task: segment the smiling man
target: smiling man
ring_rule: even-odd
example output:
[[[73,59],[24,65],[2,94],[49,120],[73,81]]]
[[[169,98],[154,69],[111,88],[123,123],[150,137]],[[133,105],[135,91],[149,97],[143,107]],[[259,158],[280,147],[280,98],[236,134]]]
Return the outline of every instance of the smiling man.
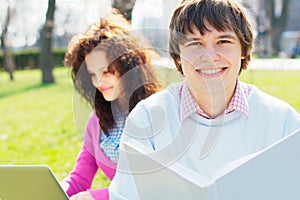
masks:
[[[181,67],[182,72],[185,77],[189,91],[195,99],[196,102],[203,111],[210,118],[214,118],[222,114],[232,98],[236,87],[236,81],[241,67],[241,60],[245,58],[242,54],[240,40],[233,30],[228,30],[221,32],[212,26],[208,22],[204,22],[207,30],[202,35],[196,26],[191,27],[191,32],[186,32],[186,36],[187,40],[179,44],[180,57],[177,61]]]
[[[129,142],[133,138],[138,140],[154,152],[153,156],[166,158],[159,161],[167,167],[171,166],[175,163],[180,163],[209,181],[213,181],[216,173],[232,161],[256,152],[263,149],[300,128],[300,116],[290,105],[261,91],[255,86],[241,82],[238,78],[240,73],[245,70],[250,61],[253,48],[253,30],[242,6],[231,0],[184,0],[174,11],[170,24],[169,52],[175,63],[178,71],[184,76],[185,80],[180,83],[174,83],[162,92],[153,95],[138,104],[128,117],[120,144],[120,152],[122,160],[119,160],[117,173],[110,187],[111,199],[145,199],[139,192],[139,187],[135,182],[136,166],[140,165],[139,160],[129,163],[128,154],[124,148],[124,143]],[[151,190],[159,192],[159,188],[154,184]],[[145,169],[144,173],[150,173],[149,169]],[[167,196],[161,199],[168,199]]]

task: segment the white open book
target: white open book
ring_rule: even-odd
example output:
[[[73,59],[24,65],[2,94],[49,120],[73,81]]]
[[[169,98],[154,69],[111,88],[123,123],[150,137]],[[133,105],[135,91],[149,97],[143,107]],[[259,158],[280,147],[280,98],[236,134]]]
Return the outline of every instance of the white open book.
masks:
[[[138,192],[141,200],[161,200],[166,200],[170,199],[175,200],[189,199],[206,200],[300,200],[300,129],[263,150],[239,159],[225,166],[222,170],[217,172],[213,181],[209,181],[190,169],[178,163],[174,163],[169,166],[164,166],[160,161],[165,158],[157,156],[152,157],[150,149],[138,141],[133,139],[124,143],[127,157],[131,170],[136,173],[133,174]]]

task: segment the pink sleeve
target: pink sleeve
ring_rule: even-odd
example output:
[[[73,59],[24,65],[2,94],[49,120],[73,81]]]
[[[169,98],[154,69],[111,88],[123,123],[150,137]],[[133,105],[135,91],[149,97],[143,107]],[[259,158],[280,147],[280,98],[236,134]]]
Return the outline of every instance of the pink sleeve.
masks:
[[[64,181],[66,181],[69,186],[66,191],[66,193],[70,196],[71,196],[78,193],[79,192],[88,190],[91,186],[95,175],[98,169],[97,165],[96,165],[94,157],[87,151],[85,147],[84,146],[77,160],[76,166],[70,174]]]
[[[66,190],[66,193],[71,196],[80,192],[85,191],[89,191],[94,199],[109,199],[108,188],[97,189],[93,190],[90,189],[95,175],[99,167],[111,181],[115,174],[116,164],[109,160],[99,148],[100,128],[98,119],[95,113],[92,113],[87,123],[86,130],[84,137],[84,143],[81,151],[77,159],[75,167],[68,177],[62,181],[69,185]]]
[[[101,188],[103,189],[91,190],[89,191],[95,200],[109,200],[109,195],[108,188]]]
[[[78,193],[78,192],[85,191],[91,188],[92,183],[95,175],[98,169],[98,166],[95,158],[93,154],[94,150],[93,141],[93,135],[97,128],[95,128],[98,124],[97,117],[95,120],[95,116],[96,115],[92,114],[89,119],[87,123],[86,130],[84,137],[84,142],[80,153],[77,159],[76,164],[74,168],[68,177],[63,180],[70,186],[66,189],[66,193],[70,196],[71,196]]]

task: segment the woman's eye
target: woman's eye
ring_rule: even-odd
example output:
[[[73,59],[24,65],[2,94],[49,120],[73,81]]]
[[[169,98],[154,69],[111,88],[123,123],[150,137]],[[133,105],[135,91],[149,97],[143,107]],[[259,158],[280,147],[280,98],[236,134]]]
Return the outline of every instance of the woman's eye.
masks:
[[[109,72],[108,70],[105,70],[101,73],[106,74],[110,73]]]
[[[102,67],[99,71],[100,73],[105,74],[109,73],[109,71],[107,67],[103,68]]]

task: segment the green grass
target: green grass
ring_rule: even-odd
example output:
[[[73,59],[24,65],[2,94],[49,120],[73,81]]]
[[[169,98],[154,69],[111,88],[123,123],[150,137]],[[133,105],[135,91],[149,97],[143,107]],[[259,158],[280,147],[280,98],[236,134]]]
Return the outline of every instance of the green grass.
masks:
[[[52,168],[59,180],[68,175],[74,165],[82,144],[82,133],[84,129],[86,118],[89,113],[85,104],[82,104],[74,94],[72,82],[67,68],[55,68],[54,73],[56,80],[56,84],[41,85],[41,74],[40,70],[23,71],[15,71],[15,81],[9,81],[8,73],[0,72],[0,114],[1,118],[0,123],[0,164],[45,164]],[[300,112],[300,85],[299,83],[300,71],[251,71],[243,72],[240,78],[246,82],[255,84],[261,89],[288,102]],[[159,69],[159,79],[166,85],[171,81],[177,81],[183,78],[173,69]],[[110,183],[100,171],[92,187],[101,187],[106,186]],[[73,103],[78,109],[77,110],[73,109]]]
[[[254,84],[260,89],[271,95],[275,96],[287,102],[295,108],[300,113],[300,81],[299,79],[300,75],[300,71],[285,71],[277,70],[279,71],[261,70],[250,70],[243,72],[240,76],[240,80],[249,83]]]
[[[54,73],[56,80],[56,84],[41,85],[41,74],[40,70],[24,71],[15,71],[15,82],[10,82],[6,73],[0,73],[0,114],[1,118],[0,123],[0,164],[45,164],[49,166],[60,180],[69,174],[74,165],[82,144],[82,133],[77,133],[77,126],[74,121],[73,102],[73,87],[70,75],[67,68],[55,68]],[[95,187],[101,187],[109,184],[102,173],[99,173],[95,182]],[[82,113],[86,116],[87,113]]]

